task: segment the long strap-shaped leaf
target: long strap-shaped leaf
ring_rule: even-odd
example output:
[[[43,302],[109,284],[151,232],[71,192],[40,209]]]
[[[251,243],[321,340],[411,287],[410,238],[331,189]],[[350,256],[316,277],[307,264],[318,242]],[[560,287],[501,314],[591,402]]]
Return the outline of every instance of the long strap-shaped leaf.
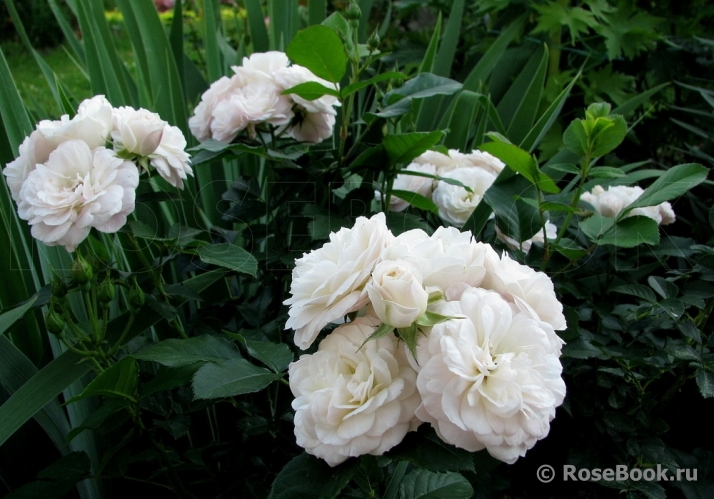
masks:
[[[10,393],[15,392],[29,380],[38,373],[37,367],[25,356],[5,337],[0,337],[0,384]],[[61,453],[65,454],[69,452],[65,442],[70,426],[66,416],[55,398],[33,415],[47,433],[50,438]]]

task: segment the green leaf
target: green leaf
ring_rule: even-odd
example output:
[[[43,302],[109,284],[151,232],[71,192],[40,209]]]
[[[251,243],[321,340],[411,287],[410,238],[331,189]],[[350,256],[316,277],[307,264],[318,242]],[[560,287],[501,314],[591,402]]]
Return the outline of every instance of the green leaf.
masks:
[[[307,81],[309,82],[302,83],[287,89],[282,92],[281,95],[295,94],[307,100],[315,100],[325,95],[331,95],[337,97],[341,96],[339,92],[333,88],[327,87],[315,81]]]
[[[304,499],[315,498],[318,491],[322,490],[330,480],[333,470],[322,460],[304,453],[290,460],[278,474],[272,484],[268,499]]]
[[[132,357],[127,357],[113,365],[101,373],[93,380],[89,383],[82,393],[74,397],[66,403],[69,404],[88,397],[100,395],[111,398],[123,398],[131,401],[135,401],[136,389],[138,385],[138,366],[136,360]]]
[[[704,398],[710,398],[714,397],[714,374],[702,368],[698,368],[696,372],[696,381],[701,393]]]
[[[500,159],[512,169],[522,175],[534,185],[538,185],[541,190],[548,193],[556,193],[561,192],[552,179],[540,171],[532,155],[515,145],[501,141],[495,134],[491,133],[489,136],[495,141],[480,145],[479,149],[489,153]]]
[[[368,86],[373,85],[379,82],[391,79],[407,79],[408,76],[399,72],[385,72],[371,78],[351,84],[343,88],[340,93],[343,99],[344,98]]]
[[[649,287],[639,284],[628,284],[626,285],[622,285],[612,288],[611,291],[625,294],[638,297],[647,301],[654,304],[657,300],[655,295]]]
[[[25,303],[9,311],[4,312],[0,316],[0,336],[13,325],[17,321],[23,317],[26,312],[32,308],[38,297],[39,296],[35,295]]]
[[[640,195],[633,203],[629,205],[623,210],[623,215],[635,208],[650,206],[654,206],[680,196],[706,179],[708,173],[708,169],[698,164],[681,164],[673,167],[667,170]]]
[[[180,387],[189,384],[192,380],[196,372],[203,364],[203,362],[196,363],[176,368],[161,367],[153,379],[140,387],[140,397],[146,397],[155,393]]]
[[[395,327],[390,325],[383,323],[366,339],[362,345],[360,345],[360,349],[369,341],[381,338],[389,334],[394,331]]]
[[[222,362],[228,360],[241,358],[240,353],[232,343],[224,339],[209,335],[204,335],[186,339],[169,339],[145,347],[134,355],[136,359],[156,362],[169,367],[178,367],[190,365],[199,362]]]
[[[474,471],[472,453],[443,442],[431,428],[425,434],[420,431],[416,433],[409,433],[398,446],[389,451],[388,456],[393,459],[406,460],[422,468],[432,471]]]
[[[360,462],[356,459],[352,459],[340,465],[332,470],[332,475],[328,481],[323,486],[317,499],[336,499],[341,491],[347,486],[352,478],[358,470],[360,466]]]
[[[441,473],[436,473],[422,469],[416,469],[407,474],[401,482],[399,499],[468,499],[472,497],[474,493],[473,487],[461,474],[453,472]]]
[[[438,214],[438,207],[432,200],[418,193],[410,191],[400,190],[392,190],[390,195],[396,196],[406,201],[417,208],[437,214]]]
[[[607,126],[592,137],[592,148],[591,157],[600,157],[610,152],[622,143],[627,133],[627,124],[622,116],[615,115],[611,115],[606,118],[598,118],[596,121],[597,124],[600,120],[611,120],[611,126]]]
[[[676,285],[672,282],[664,278],[657,276],[648,276],[648,283],[652,288],[656,292],[663,298],[675,298],[678,294],[678,289]]]
[[[580,7],[572,7],[567,4],[555,1],[551,1],[544,4],[536,4],[532,7],[539,13],[538,17],[538,24],[532,33],[551,33],[560,32],[561,26],[567,27],[573,42],[583,34],[587,33],[589,29],[597,26],[598,22],[593,13]]]
[[[459,93],[448,124],[449,132],[446,137],[444,142],[444,146],[450,149],[456,149],[467,153],[467,146],[479,107],[479,95],[468,90],[464,90]]]
[[[53,400],[66,388],[91,370],[90,366],[85,363],[79,363],[82,357],[70,351],[67,351],[48,364],[12,395],[0,408],[0,446],[18,429],[46,405]]]
[[[622,219],[618,222],[606,232],[596,241],[598,245],[610,244],[620,247],[629,248],[634,247],[640,244],[646,244],[655,246],[659,244],[659,227],[656,221],[648,217],[642,216],[634,216]]]
[[[573,153],[579,156],[586,156],[588,149],[588,136],[584,124],[584,120],[574,119],[570,124],[564,133],[563,138],[564,145]]]
[[[258,367],[243,359],[232,359],[219,364],[209,363],[201,367],[194,376],[192,385],[196,399],[209,399],[229,397],[259,391],[281,377],[281,375],[273,373],[264,368]]]
[[[333,83],[339,83],[346,71],[347,59],[344,46],[338,35],[330,27],[319,25],[313,25],[304,30],[299,31],[287,47],[286,53],[293,62],[307,68],[317,76]]]
[[[588,172],[588,178],[616,178],[625,177],[626,173],[619,168],[603,166],[601,167],[595,167],[591,168]]]
[[[453,319],[459,319],[459,317],[445,316],[437,313],[426,311],[422,316],[417,319],[416,324],[421,326],[430,327],[447,321]]]
[[[561,238],[557,245],[552,242],[548,243],[553,247],[561,254],[568,258],[572,260],[576,260],[582,257],[587,253],[586,249],[582,248],[574,241],[570,239],[566,238]]]
[[[250,356],[260,361],[273,371],[277,373],[280,373],[286,370],[288,366],[293,360],[293,355],[288,346],[283,343],[274,343],[267,341],[261,341],[247,340],[241,334],[234,335],[232,334],[229,336],[234,337],[244,345]]]
[[[245,0],[245,5],[247,16],[249,30],[253,47],[253,52],[266,52],[270,50],[268,33],[266,28],[265,17],[261,4],[261,0]],[[310,2],[311,6],[316,2]],[[324,13],[321,18],[324,18]]]
[[[569,342],[562,348],[562,357],[579,359],[598,358],[604,358],[604,356],[600,349],[590,343],[590,342],[583,338],[578,338]]]
[[[404,328],[397,328],[397,334],[400,339],[403,340],[409,349],[413,357],[418,361],[416,353],[417,341],[417,334],[420,332],[416,324],[412,324],[411,326]]]
[[[85,430],[94,430],[100,427],[107,418],[118,411],[131,405],[131,401],[127,399],[109,399],[98,408],[89,414],[85,419],[80,426],[73,428],[67,435],[67,443],[68,443]]]
[[[404,164],[408,163],[413,159],[422,154],[438,143],[443,139],[444,133],[438,130],[430,132],[418,132],[399,134],[391,134],[384,137],[383,141],[383,145],[389,156],[391,164]]]
[[[342,13],[338,12],[333,12],[329,17],[325,18],[324,13],[320,20],[321,22],[310,23],[310,25],[315,24],[321,24],[331,28],[337,33],[344,45],[348,58],[352,59],[354,56],[355,48],[352,28],[350,27],[349,23]],[[316,2],[313,0],[312,4]],[[310,8],[311,4],[307,7]]]
[[[667,353],[677,359],[683,360],[700,361],[701,357],[698,352],[688,345],[684,344],[680,345],[677,345],[667,348]]]
[[[384,101],[391,104],[402,98],[421,99],[437,95],[450,95],[455,93],[462,88],[462,84],[454,80],[430,73],[420,73],[400,87],[393,90],[385,95]]]
[[[249,252],[238,246],[228,243],[217,244],[201,246],[197,251],[198,255],[203,262],[226,268],[256,277],[257,273],[257,261]]]

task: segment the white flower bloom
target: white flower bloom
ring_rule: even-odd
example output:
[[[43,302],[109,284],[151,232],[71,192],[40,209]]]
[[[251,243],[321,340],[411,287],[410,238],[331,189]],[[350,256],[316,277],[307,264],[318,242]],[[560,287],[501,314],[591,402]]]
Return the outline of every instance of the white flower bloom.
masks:
[[[241,111],[233,97],[234,94],[231,95],[224,99],[213,109],[210,124],[210,138],[225,143],[229,143],[243,130],[247,127],[248,123],[246,115]]]
[[[447,155],[434,151],[427,151],[418,157],[414,159],[414,162],[422,165],[427,164],[431,164],[435,166],[437,170],[437,175],[441,176],[450,171],[462,168],[474,167],[483,169],[497,175],[502,171],[505,165],[502,161],[489,153],[481,151],[475,150],[468,154],[462,153],[455,149],[450,149]]]
[[[313,355],[304,355],[289,367],[290,386],[295,398],[291,406],[296,411],[294,420],[297,443],[309,453],[323,459],[331,466],[335,466],[349,458],[365,454],[380,455],[401,442],[408,431],[416,429],[419,423],[413,414],[420,401],[415,385],[416,376],[394,334],[365,342],[379,323],[372,318],[358,318],[353,322],[339,327],[320,343],[318,351]]]
[[[144,157],[153,153],[160,144],[166,123],[158,114],[142,108],[137,110],[130,107],[119,107],[114,110],[114,128],[111,133],[112,138],[119,150],[123,149],[135,155]]]
[[[47,141],[57,146],[66,140],[82,140],[91,148],[104,146],[113,128],[113,108],[103,95],[99,95],[81,102],[77,114],[70,120],[68,115],[63,115],[59,121],[42,120],[38,125],[37,129]]]
[[[34,170],[37,164],[46,162],[51,152],[55,149],[56,145],[48,141],[39,131],[35,130],[28,138],[27,136],[19,147],[19,156],[13,161],[7,164],[3,171],[13,199],[18,205],[21,203],[20,192],[23,183],[31,171]]]
[[[200,102],[196,107],[193,115],[188,122],[191,132],[200,142],[204,142],[212,138],[211,125],[213,118],[214,109],[220,108],[219,104],[226,98],[227,98],[234,89],[239,88],[239,80],[236,76],[232,78],[223,77],[212,83],[209,89],[203,94]]]
[[[459,319],[453,319],[432,328],[427,341],[422,340],[418,350],[418,360],[421,365],[416,383],[423,401],[416,412],[418,418],[430,423],[444,441],[472,452],[486,448],[492,456],[508,463],[514,462],[549,433],[549,424],[555,415],[555,408],[564,401],[565,385],[561,377],[562,367],[558,358],[559,352],[553,351],[547,332],[541,328],[539,322],[520,312],[496,293],[472,287],[463,293],[458,302],[443,302],[436,305],[435,311],[444,315],[464,315]]]
[[[336,120],[334,115],[329,113],[309,113],[297,106],[297,115],[296,122],[290,125],[286,134],[298,141],[313,143],[318,143],[332,136],[334,127]]]
[[[188,175],[194,175],[190,165],[189,155],[185,150],[187,143],[185,137],[179,128],[167,124],[164,128],[160,144],[152,156],[151,164],[165,180],[175,187],[183,189],[183,182]]]
[[[550,222],[546,222],[545,227],[545,231],[542,229],[529,239],[520,243],[516,240],[505,235],[496,224],[496,236],[510,248],[516,250],[522,249],[525,254],[529,253],[533,243],[544,244],[546,234],[549,241],[554,241],[557,237],[557,227]]]
[[[426,312],[429,296],[422,283],[422,274],[418,262],[400,259],[395,261],[382,261],[376,267],[366,288],[371,303],[377,316],[382,322],[398,328],[407,328]]]
[[[270,80],[259,83],[251,83],[233,93],[230,97],[230,106],[234,112],[242,115],[238,121],[242,122],[248,127],[266,122],[276,126],[288,123],[294,115],[291,102],[289,96],[281,95],[282,89]]]
[[[567,326],[563,312],[563,307],[555,295],[553,283],[547,275],[537,271],[510,258],[505,252],[499,260],[495,252],[490,252],[484,262],[487,271],[481,287],[496,291],[508,300],[514,302],[517,306],[531,311],[533,316],[551,325],[554,330],[564,330]]]
[[[248,57],[244,57],[241,66],[233,66],[232,68],[235,73],[241,80],[243,84],[258,80],[273,80],[275,74],[279,71],[288,67],[289,61],[285,53],[277,51],[271,51],[263,53],[254,53]]]
[[[324,326],[331,322],[338,320],[348,313],[357,311],[368,303],[368,297],[365,287],[374,269],[379,261],[381,252],[394,237],[386,226],[386,219],[382,212],[369,219],[360,216],[352,228],[343,228],[338,232],[330,234],[330,242],[296,260],[296,266],[292,274],[291,297],[283,303],[290,306],[286,329],[295,329],[295,345],[304,350],[310,346]]]
[[[474,241],[471,232],[461,232],[453,227],[447,228],[439,227],[430,238],[423,230],[416,229],[405,232],[396,237],[384,251],[382,255],[382,260],[413,259],[418,263],[421,269],[425,288],[438,288],[443,294],[451,286],[456,283],[464,283],[470,286],[479,286],[483,280],[486,270],[484,263],[489,253],[497,260],[497,256],[491,247],[487,244]]]
[[[30,136],[25,138],[19,149],[19,156],[3,170],[13,199],[18,205],[22,202],[19,194],[23,183],[31,171],[35,169],[36,165],[44,163],[48,160],[50,153],[55,150],[58,145],[67,140],[83,140],[92,148],[105,145],[112,129],[113,110],[111,105],[103,96],[99,95],[84,101],[79,106],[77,115],[70,120],[68,115],[63,115],[59,121],[42,120]]]
[[[433,188],[434,179],[425,177],[400,173],[395,177],[392,187],[393,190],[402,190],[416,193],[431,199]],[[430,163],[421,164],[413,162],[401,171],[411,171],[433,175],[436,175],[436,167]],[[389,211],[399,212],[403,211],[409,206],[408,202],[394,195],[390,195]],[[377,199],[382,199],[382,194],[376,191],[375,194]]]
[[[293,65],[275,72],[274,77],[277,83],[285,90],[306,82],[316,82],[321,84],[326,87],[338,90],[339,86],[325,80],[316,76],[308,68],[293,64]],[[308,100],[295,94],[290,94],[290,98],[305,109],[309,113],[324,113],[336,115],[336,110],[333,108],[340,105],[339,101],[336,96],[326,95],[314,100]]]
[[[471,167],[453,169],[440,175],[441,176],[458,180],[463,184],[471,188],[474,192],[469,192],[462,187],[439,181],[432,195],[432,199],[437,206],[441,218],[458,227],[463,226],[483,198],[486,191],[493,183],[497,175],[483,168]]]
[[[598,185],[590,192],[583,193],[580,199],[591,205],[597,212],[603,216],[612,218],[618,216],[621,211],[641,196],[644,190],[638,186],[609,186],[607,190]],[[675,215],[669,202],[664,202],[659,205],[636,208],[629,212],[627,216],[645,216],[651,218],[661,225],[669,224],[675,222]]]
[[[28,175],[20,194],[23,201],[18,211],[20,217],[28,221],[32,228],[32,236],[49,245],[60,245],[73,252],[77,245],[86,238],[92,227],[104,232],[116,232],[125,224],[127,215],[134,210],[135,190],[139,181],[139,173],[134,163],[118,158],[114,152],[103,147],[92,150],[82,140],[72,140],[61,143],[51,154],[46,164],[40,164]]]

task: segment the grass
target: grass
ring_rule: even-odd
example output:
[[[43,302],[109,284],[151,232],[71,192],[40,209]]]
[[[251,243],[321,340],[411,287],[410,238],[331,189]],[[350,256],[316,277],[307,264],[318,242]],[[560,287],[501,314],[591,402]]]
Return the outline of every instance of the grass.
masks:
[[[36,62],[32,55],[19,40],[7,40],[0,44],[19,90],[23,98],[37,115],[38,119],[55,118],[62,114],[51,93],[48,84],[40,72]],[[92,96],[90,86],[86,73],[72,60],[71,49],[65,44],[40,51],[41,55],[57,76],[71,92],[77,102]],[[122,16],[119,11],[108,11],[104,14],[114,35],[114,42],[121,59],[130,71],[134,75],[134,56],[130,41],[126,32]],[[184,13],[184,51],[201,68],[205,64],[202,52],[201,27],[201,19],[190,11]],[[223,5],[221,12],[225,31],[232,45],[239,39],[238,33],[245,21],[245,12],[241,9],[237,10]],[[174,15],[170,11],[159,15],[167,29]]]

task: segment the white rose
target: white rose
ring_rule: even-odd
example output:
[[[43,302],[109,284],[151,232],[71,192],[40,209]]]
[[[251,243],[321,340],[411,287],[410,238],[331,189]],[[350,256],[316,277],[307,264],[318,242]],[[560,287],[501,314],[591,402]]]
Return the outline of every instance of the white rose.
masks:
[[[493,183],[496,178],[495,174],[485,169],[474,167],[467,167],[448,171],[440,176],[454,179],[471,188],[473,192],[469,192],[462,187],[439,181],[432,195],[432,199],[437,206],[441,218],[458,227],[463,226],[482,199],[486,191]]]
[[[382,322],[398,328],[407,328],[426,312],[429,295],[423,286],[421,270],[418,264],[413,261],[400,259],[395,261],[382,261],[376,267],[372,275],[372,280],[367,284],[366,289],[371,303],[377,316]]]
[[[339,86],[316,76],[311,71],[304,67],[295,64],[291,66],[275,72],[274,75],[275,81],[285,90],[306,82],[317,82],[328,88],[339,89]],[[333,108],[340,105],[338,98],[330,95],[324,95],[318,99],[308,100],[295,94],[289,94],[290,98],[305,109],[309,113],[325,113],[335,115],[337,111]]]
[[[211,129],[211,125],[214,111],[223,100],[230,95],[232,91],[240,86],[239,79],[234,76],[233,78],[223,77],[212,83],[209,89],[202,95],[200,103],[196,107],[193,115],[188,122],[191,132],[200,142],[204,142],[212,138]]]
[[[469,166],[478,167],[487,170],[496,175],[500,174],[505,165],[502,161],[489,153],[477,150],[473,150],[471,153],[463,155],[463,162]]]
[[[499,259],[489,244],[477,242],[473,239],[471,232],[461,232],[453,227],[448,228],[440,227],[430,236],[420,229],[416,229],[405,232],[396,237],[383,252],[382,260],[413,259],[420,265],[423,278],[423,283],[426,288],[437,287],[443,294],[453,283],[465,283],[471,286],[479,286],[483,280],[486,270],[484,263],[487,256],[490,252],[494,258]]]
[[[258,80],[273,80],[275,74],[279,71],[288,67],[289,61],[285,53],[277,51],[271,51],[263,53],[254,53],[248,57],[244,57],[242,61],[242,66],[232,66],[234,72],[241,80],[243,84]]]
[[[427,198],[431,198],[434,179],[420,176],[399,173],[393,181],[392,190],[402,190],[417,193]],[[401,171],[411,171],[433,175],[436,175],[436,167],[431,164],[424,164],[412,163]],[[408,202],[394,195],[390,195],[389,211],[399,212],[403,211],[409,206]],[[377,199],[381,199],[381,193],[375,192]]]
[[[185,150],[187,143],[185,137],[179,128],[167,124],[164,128],[160,144],[152,156],[151,164],[165,180],[175,187],[183,189],[183,182],[188,175],[194,175],[190,165],[189,155]]]
[[[458,166],[457,165],[451,156],[436,151],[428,150],[413,160],[413,163],[421,165],[431,164],[435,167],[437,172],[451,170]]]
[[[548,323],[556,330],[564,330],[567,326],[563,312],[563,307],[555,295],[553,283],[548,276],[514,260],[505,253],[499,259],[495,252],[490,252],[484,262],[487,271],[481,286],[487,289],[496,291],[509,300],[532,311],[533,315]]]
[[[417,386],[423,401],[416,412],[418,418],[430,423],[444,441],[472,452],[486,448],[492,456],[508,463],[514,462],[549,433],[549,424],[555,415],[555,408],[563,402],[566,386],[560,376],[562,369],[557,353],[552,351],[547,334],[534,319],[520,312],[496,293],[471,287],[463,293],[459,301],[436,304],[435,311],[444,315],[464,315],[459,319],[453,319],[432,328],[426,341],[422,340],[418,350],[418,361],[422,365],[417,378]]]
[[[142,108],[137,110],[130,107],[120,107],[115,109],[114,118],[114,130],[112,130],[111,135],[118,149],[123,149],[138,156],[147,156],[153,153],[160,144],[166,123],[158,114]]]
[[[313,355],[304,355],[289,367],[290,386],[295,398],[292,404],[295,414],[294,420],[297,443],[309,453],[323,459],[331,466],[335,466],[349,458],[365,454],[380,455],[400,442],[408,431],[416,429],[419,423],[413,414],[420,401],[415,385],[416,376],[394,334],[365,342],[379,323],[372,318],[358,318],[353,322],[339,327],[320,343],[318,351]]]
[[[36,128],[44,137],[48,141],[56,146],[67,140],[83,140],[91,148],[104,146],[111,133],[113,125],[113,108],[103,95],[98,95],[81,103],[75,116],[70,120],[68,115],[63,115],[59,121],[42,120]]]
[[[242,119],[248,126],[263,123],[269,123],[276,126],[288,123],[294,115],[292,108],[292,103],[289,96],[281,95],[281,88],[271,81],[249,84],[232,94],[230,98],[230,105],[239,113],[243,115]]]
[[[367,304],[368,298],[365,287],[379,260],[381,252],[394,237],[386,226],[386,219],[382,212],[369,219],[359,217],[352,228],[343,228],[338,232],[330,234],[330,242],[296,260],[296,266],[292,274],[291,297],[283,303],[290,306],[286,329],[295,329],[295,345],[304,350],[310,346],[324,326],[331,322],[339,320],[348,313],[357,311]]]
[[[545,231],[542,229],[529,239],[526,240],[521,243],[520,242],[504,234],[496,224],[496,234],[499,240],[505,243],[510,248],[516,250],[521,250],[528,255],[533,243],[544,244],[546,235],[549,241],[554,241],[557,237],[557,227],[550,222],[546,222],[545,227]]]
[[[242,112],[233,98],[233,93],[227,98],[223,99],[213,110],[210,125],[211,138],[220,142],[229,143],[243,130],[248,126],[247,116]]]
[[[502,171],[505,166],[503,162],[494,156],[486,152],[475,150],[468,154],[462,153],[455,149],[450,149],[447,155],[434,151],[427,151],[413,160],[418,164],[431,164],[435,166],[437,170],[437,175],[442,176],[448,172],[462,168],[474,167],[483,169],[497,175]]]
[[[334,127],[336,120],[334,115],[329,113],[309,113],[297,106],[297,115],[287,130],[287,135],[301,142],[318,143],[332,136]]]
[[[31,171],[34,170],[38,163],[45,163],[49,157],[50,153],[55,149],[56,145],[48,141],[39,131],[35,130],[28,138],[27,136],[19,147],[19,156],[13,161],[7,164],[3,171],[13,199],[18,205],[21,203],[20,192],[23,183]]]
[[[620,212],[640,197],[644,190],[638,186],[609,186],[607,190],[598,185],[590,192],[583,193],[580,199],[591,205],[597,212],[603,216],[613,218],[619,215]],[[654,220],[661,225],[666,225],[675,221],[675,216],[670,203],[664,202],[659,205],[636,208],[630,211],[627,216],[645,216]]]
[[[134,210],[135,190],[139,181],[139,173],[134,163],[118,158],[114,152],[103,147],[91,150],[84,141],[70,140],[59,145],[44,165],[40,164],[28,175],[20,194],[24,201],[18,211],[20,217],[28,221],[32,228],[32,236],[49,245],[60,245],[73,252],[77,245],[86,238],[93,226],[103,232],[116,232],[125,224],[127,215]]]

